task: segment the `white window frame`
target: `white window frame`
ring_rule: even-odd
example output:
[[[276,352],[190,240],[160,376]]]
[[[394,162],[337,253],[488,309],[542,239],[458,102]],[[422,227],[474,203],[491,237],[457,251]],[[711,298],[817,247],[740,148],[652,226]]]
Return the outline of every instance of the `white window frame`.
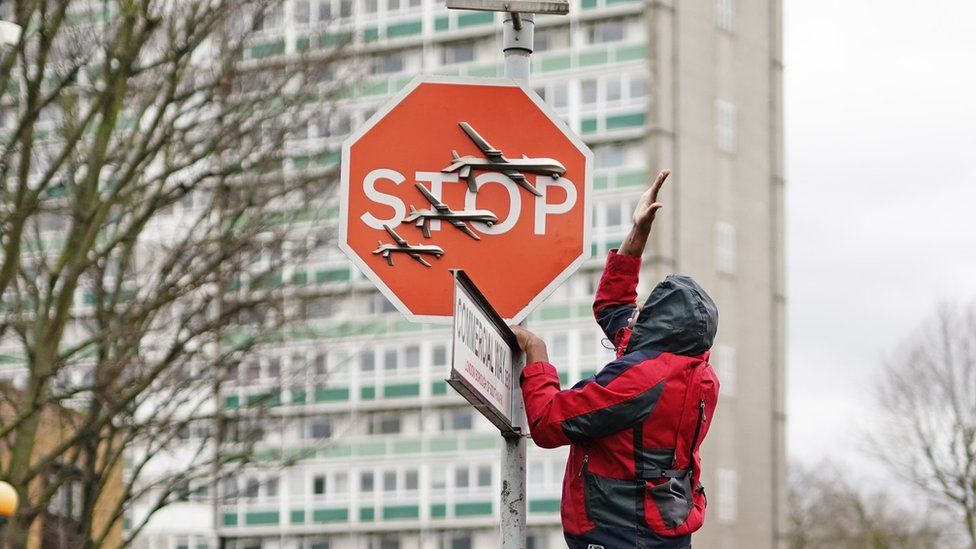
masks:
[[[728,274],[734,274],[736,266],[736,231],[735,226],[730,223],[720,221],[715,224],[715,256],[716,268],[718,272]]]
[[[732,153],[736,151],[737,145],[737,109],[735,105],[728,101],[721,99],[715,99],[715,139],[716,145],[720,150]]]

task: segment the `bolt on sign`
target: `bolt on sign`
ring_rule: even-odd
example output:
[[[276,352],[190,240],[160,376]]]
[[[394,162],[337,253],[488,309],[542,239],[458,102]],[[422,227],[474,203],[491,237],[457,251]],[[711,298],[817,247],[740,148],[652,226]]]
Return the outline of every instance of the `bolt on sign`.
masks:
[[[343,143],[340,212],[340,248],[409,320],[450,322],[454,311],[452,270],[464,270],[503,318],[517,323],[577,269],[589,255],[589,239],[592,154],[534,92],[511,80],[418,77]]]

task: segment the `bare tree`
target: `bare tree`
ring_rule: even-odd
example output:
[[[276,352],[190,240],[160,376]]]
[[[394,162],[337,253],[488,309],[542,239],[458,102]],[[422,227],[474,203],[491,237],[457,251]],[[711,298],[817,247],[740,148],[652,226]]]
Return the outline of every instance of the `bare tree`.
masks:
[[[14,371],[18,390],[0,393],[8,413],[0,425],[4,477],[19,491],[22,506],[5,533],[12,546],[24,546],[30,530],[69,481],[81,487],[81,511],[72,525],[85,547],[101,546],[120,533],[121,518],[135,500],[151,500],[147,513],[137,519],[124,542],[132,541],[155,511],[176,500],[189,484],[229,473],[252,460],[251,434],[281,397],[279,385],[228,413],[222,399],[222,385],[243,357],[281,339],[284,322],[301,314],[306,299],[326,299],[310,289],[285,292],[290,268],[328,240],[327,218],[335,180],[328,148],[304,148],[291,137],[313,115],[325,118],[355,68],[326,31],[307,47],[294,50],[260,32],[270,19],[281,16],[277,0],[113,0],[20,0],[6,5],[8,17],[26,29],[17,45],[0,53],[0,291],[0,352],[23,367]],[[149,462],[171,453],[188,428],[202,423],[213,425],[192,449],[180,444],[184,467],[166,475],[147,475]],[[54,444],[42,444],[44,417],[56,418],[60,434]],[[127,459],[122,487],[109,486]]]
[[[814,468],[808,468],[796,463],[792,464],[789,479],[790,549],[912,549],[943,548],[947,546],[943,528],[943,522],[930,516],[921,508],[909,509],[896,503],[891,493],[881,490],[865,493],[856,489],[848,479],[849,472],[828,462]]]
[[[938,502],[961,523],[969,546],[976,547],[976,304],[963,308],[944,305],[931,320],[914,333],[887,363],[881,379],[877,398],[882,424],[868,435],[873,453],[898,475],[919,489],[921,497]]]

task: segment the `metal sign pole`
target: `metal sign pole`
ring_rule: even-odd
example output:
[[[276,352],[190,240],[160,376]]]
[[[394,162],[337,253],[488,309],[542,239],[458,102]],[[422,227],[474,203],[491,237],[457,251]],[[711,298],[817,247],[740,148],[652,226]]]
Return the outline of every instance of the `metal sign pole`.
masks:
[[[502,549],[524,549],[526,545],[526,525],[527,509],[526,486],[526,461],[527,439],[524,404],[518,382],[520,367],[512,385],[513,412],[512,425],[521,431],[518,435],[505,437],[501,469],[500,531]],[[528,84],[534,41],[534,15],[530,13],[505,12],[503,27],[504,76]],[[524,357],[520,366],[524,366]]]

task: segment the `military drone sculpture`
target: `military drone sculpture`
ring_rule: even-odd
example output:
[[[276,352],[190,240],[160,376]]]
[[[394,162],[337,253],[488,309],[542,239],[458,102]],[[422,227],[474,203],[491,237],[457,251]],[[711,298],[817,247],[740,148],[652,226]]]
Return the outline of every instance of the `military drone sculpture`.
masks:
[[[388,225],[382,225],[388,234],[395,240],[396,244],[385,244],[378,240],[378,248],[371,253],[378,254],[385,258],[390,266],[394,265],[392,253],[403,253],[427,267],[431,267],[431,264],[424,259],[421,255],[431,255],[438,259],[445,253],[443,249],[435,245],[410,245],[406,240],[401,237]]]
[[[565,173],[566,169],[559,161],[549,158],[531,158],[525,155],[521,158],[507,159],[500,150],[494,148],[484,140],[467,122],[459,122],[460,127],[482,152],[485,158],[479,158],[472,156],[459,156],[456,151],[451,151],[454,161],[441,171],[445,173],[458,172],[459,176],[467,179],[468,186],[471,192],[477,192],[477,187],[473,170],[497,171],[505,175],[534,195],[541,196],[540,192],[533,186],[529,184],[523,172],[550,176],[555,180]]]
[[[480,222],[490,226],[497,222],[497,216],[489,210],[473,210],[455,211],[441,202],[420,183],[414,183],[433,208],[417,210],[411,205],[409,215],[403,219],[403,223],[414,223],[422,230],[424,237],[431,238],[430,225],[431,220],[442,220],[449,223],[475,240],[480,240],[479,236],[473,232],[467,224],[469,222]]]

